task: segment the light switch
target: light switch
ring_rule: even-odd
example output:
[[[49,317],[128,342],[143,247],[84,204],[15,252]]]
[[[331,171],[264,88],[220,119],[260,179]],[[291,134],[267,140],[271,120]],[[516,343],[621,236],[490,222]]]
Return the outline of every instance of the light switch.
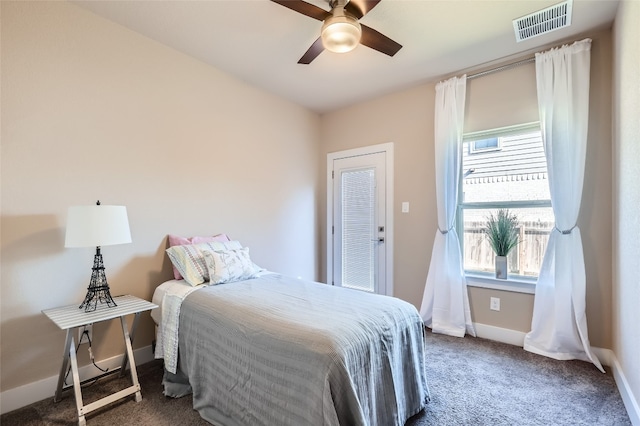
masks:
[[[408,213],[409,211],[409,202],[402,202],[402,213]]]

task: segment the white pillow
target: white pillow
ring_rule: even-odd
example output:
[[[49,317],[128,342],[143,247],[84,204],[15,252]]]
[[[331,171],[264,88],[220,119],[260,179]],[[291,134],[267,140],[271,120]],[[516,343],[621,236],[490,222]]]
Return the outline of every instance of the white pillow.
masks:
[[[203,251],[223,251],[243,248],[239,241],[227,241],[229,242],[216,241],[203,243],[190,245],[179,245],[170,247],[166,252],[175,268],[179,271],[182,276],[190,285],[195,286],[203,283],[209,280],[209,274],[207,265],[204,258]]]
[[[203,251],[204,257],[207,265],[210,278],[210,282],[212,285],[237,281],[253,278],[259,270],[253,263],[250,258],[248,248],[242,248],[223,251],[215,251],[207,250]]]

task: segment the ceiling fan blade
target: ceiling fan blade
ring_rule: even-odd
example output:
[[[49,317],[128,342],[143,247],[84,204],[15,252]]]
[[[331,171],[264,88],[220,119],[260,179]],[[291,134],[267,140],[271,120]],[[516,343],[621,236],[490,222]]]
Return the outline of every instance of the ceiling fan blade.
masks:
[[[360,42],[362,44],[373,49],[393,57],[403,46],[379,32],[365,25],[361,24],[362,32],[362,36]]]
[[[301,0],[270,0],[285,7],[312,18],[316,19],[320,21],[324,21],[327,17],[331,16],[331,13],[312,4],[305,2]]]
[[[310,64],[324,49],[323,43],[321,38],[319,37],[311,46],[305,53],[298,62],[298,64]]]
[[[378,4],[382,0],[351,0],[345,5],[345,9],[352,15],[358,19],[362,18],[365,15]]]

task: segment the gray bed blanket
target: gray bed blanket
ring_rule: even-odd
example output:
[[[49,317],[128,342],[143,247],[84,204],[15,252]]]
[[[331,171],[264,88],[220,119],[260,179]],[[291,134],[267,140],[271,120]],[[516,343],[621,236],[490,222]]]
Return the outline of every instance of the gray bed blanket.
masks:
[[[425,374],[423,322],[414,306],[399,299],[294,279],[274,274],[254,279],[206,287],[187,296],[181,307],[179,330],[179,370],[177,375],[165,375],[165,393],[171,396],[184,395],[187,382],[192,387],[194,407],[204,419],[214,424],[228,426],[378,425],[382,426],[403,425],[408,418],[422,410],[430,397]]]

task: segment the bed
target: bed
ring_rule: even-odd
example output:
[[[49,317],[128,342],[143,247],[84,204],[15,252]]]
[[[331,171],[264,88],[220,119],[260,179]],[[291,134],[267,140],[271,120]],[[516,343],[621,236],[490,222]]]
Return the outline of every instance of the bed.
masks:
[[[192,393],[194,407],[204,419],[214,424],[228,426],[263,425],[385,425],[404,425],[407,419],[422,410],[430,397],[425,374],[423,323],[414,306],[395,298],[295,279],[278,274],[263,272],[252,278],[216,285],[189,285],[183,280],[172,280],[159,285],[152,300],[161,307],[151,315],[158,324],[156,357],[165,359],[164,389],[167,396],[177,397]]]

